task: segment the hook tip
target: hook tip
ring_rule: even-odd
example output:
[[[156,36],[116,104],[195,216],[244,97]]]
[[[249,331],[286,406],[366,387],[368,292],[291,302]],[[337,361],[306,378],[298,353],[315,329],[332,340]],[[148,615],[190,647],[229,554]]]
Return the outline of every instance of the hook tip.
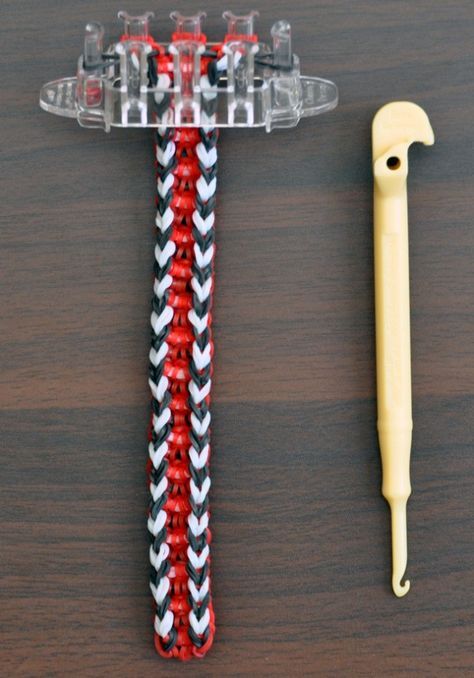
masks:
[[[401,581],[397,578],[392,579],[392,587],[394,592],[397,597],[403,597],[409,592],[410,588],[410,581],[406,580],[402,585]]]

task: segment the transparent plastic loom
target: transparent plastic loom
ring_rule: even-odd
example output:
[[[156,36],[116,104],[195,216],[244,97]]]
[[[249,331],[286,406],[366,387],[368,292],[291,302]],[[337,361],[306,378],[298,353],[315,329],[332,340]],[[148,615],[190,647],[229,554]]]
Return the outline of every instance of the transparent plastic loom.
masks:
[[[135,17],[121,11],[118,16],[124,21],[124,32],[121,39],[104,50],[104,29],[100,23],[89,23],[85,30],[84,54],[79,57],[77,76],[52,81],[41,87],[40,106],[48,112],[77,119],[81,126],[99,128],[110,131],[111,127],[202,127],[210,124],[214,127],[265,127],[267,131],[280,127],[293,127],[304,117],[313,116],[331,110],[338,104],[338,90],[333,82],[315,77],[300,76],[299,58],[291,51],[291,26],[285,21],[276,22],[271,29],[272,46],[255,41],[254,30],[255,11],[241,17],[226,11],[223,16],[227,23],[227,34],[224,43],[205,42],[201,26],[205,13],[188,16],[172,13],[171,17],[176,25],[172,43],[159,43],[160,54],[170,55],[170,76],[150,79],[150,61],[157,55],[156,46],[149,33],[150,12]],[[214,83],[203,77],[203,60],[215,56],[220,48],[219,76]]]

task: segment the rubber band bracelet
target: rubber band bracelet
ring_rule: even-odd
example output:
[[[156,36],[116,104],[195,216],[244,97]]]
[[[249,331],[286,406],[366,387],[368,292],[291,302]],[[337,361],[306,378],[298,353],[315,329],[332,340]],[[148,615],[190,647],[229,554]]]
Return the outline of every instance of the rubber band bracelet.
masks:
[[[120,12],[125,27],[121,38],[104,50],[104,30],[98,22],[86,25],[84,51],[79,59],[77,76],[47,83],[40,92],[40,106],[47,111],[76,119],[83,127],[133,127],[154,129],[157,182],[156,240],[151,325],[152,332],[149,370],[152,410],[149,433],[148,473],[150,494],[148,529],[150,536],[151,589],[154,603],[155,646],[160,655],[184,660],[205,655],[214,641],[215,621],[211,591],[209,507],[210,411],[213,348],[211,307],[214,283],[215,217],[218,127],[293,127],[303,117],[324,113],[337,105],[337,88],[331,81],[301,76],[298,57],[292,53],[290,24],[281,21],[272,26],[272,48],[258,41],[254,28],[255,12],[240,17],[226,11],[227,32],[222,43],[209,43],[201,28],[204,13],[188,16],[172,13],[175,29],[170,43],[157,42],[149,33],[150,12],[137,17]]]

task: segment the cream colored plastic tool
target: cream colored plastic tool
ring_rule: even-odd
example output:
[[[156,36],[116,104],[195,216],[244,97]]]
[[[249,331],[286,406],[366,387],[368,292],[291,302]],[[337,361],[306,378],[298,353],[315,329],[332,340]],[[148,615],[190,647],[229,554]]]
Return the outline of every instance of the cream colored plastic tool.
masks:
[[[382,107],[374,117],[372,129],[374,186],[374,234],[376,333],[378,431],[383,473],[382,493],[390,505],[392,522],[392,589],[399,598],[410,590],[410,581],[402,583],[407,563],[407,538],[406,505],[411,492],[410,477],[410,460],[412,429],[410,341],[408,231],[407,198],[408,148],[414,141],[430,145],[434,143],[434,134],[426,114],[418,105],[408,102],[391,102]]]

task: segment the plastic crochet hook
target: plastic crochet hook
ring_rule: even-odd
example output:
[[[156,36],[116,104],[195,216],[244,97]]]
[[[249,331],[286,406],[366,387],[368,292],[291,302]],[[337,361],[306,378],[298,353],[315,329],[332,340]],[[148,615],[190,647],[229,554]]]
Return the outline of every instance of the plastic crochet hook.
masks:
[[[391,102],[382,107],[374,117],[372,129],[374,187],[374,241],[376,338],[378,433],[383,475],[382,494],[390,505],[392,525],[392,587],[396,596],[401,597],[408,593],[411,583],[407,580],[403,583],[407,562],[407,538],[406,505],[411,492],[410,477],[410,463],[412,428],[409,279],[407,189],[408,163],[408,148],[414,141],[430,145],[434,144],[434,134],[427,115],[418,105],[408,102]]]

